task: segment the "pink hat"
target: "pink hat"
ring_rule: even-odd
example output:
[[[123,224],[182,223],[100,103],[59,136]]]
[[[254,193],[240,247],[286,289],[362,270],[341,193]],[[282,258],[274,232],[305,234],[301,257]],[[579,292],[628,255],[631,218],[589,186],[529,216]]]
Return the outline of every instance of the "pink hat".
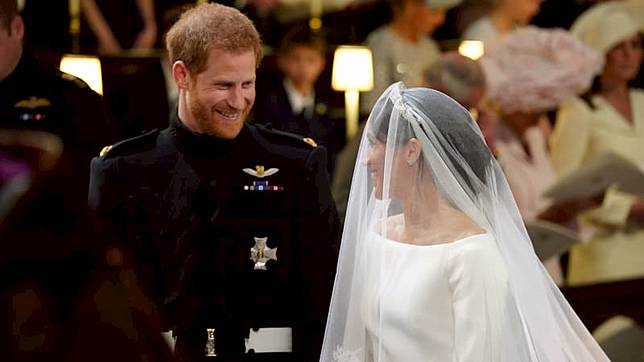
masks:
[[[560,103],[583,92],[589,88],[595,75],[599,73],[603,67],[603,55],[582,43],[565,30],[557,29],[541,29],[530,26],[514,31],[488,48],[480,61],[485,74],[487,85],[487,95],[500,106],[504,113],[521,112],[531,113],[546,111],[556,108]]]

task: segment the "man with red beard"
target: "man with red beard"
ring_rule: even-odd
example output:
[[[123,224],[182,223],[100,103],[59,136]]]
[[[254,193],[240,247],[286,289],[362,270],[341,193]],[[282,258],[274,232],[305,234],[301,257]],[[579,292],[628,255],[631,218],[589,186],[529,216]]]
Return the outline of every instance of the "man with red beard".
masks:
[[[176,353],[189,360],[200,360],[210,357],[221,360],[278,361],[307,361],[318,360],[333,281],[339,236],[339,220],[333,203],[325,170],[325,150],[306,138],[244,123],[255,99],[255,72],[262,55],[260,37],[250,20],[236,9],[216,4],[203,4],[184,13],[168,33],[166,40],[174,79],[179,90],[178,112],[167,129],[152,132],[106,147],[99,157],[93,159],[89,202],[139,259],[140,272],[152,294],[163,307],[176,340]]]

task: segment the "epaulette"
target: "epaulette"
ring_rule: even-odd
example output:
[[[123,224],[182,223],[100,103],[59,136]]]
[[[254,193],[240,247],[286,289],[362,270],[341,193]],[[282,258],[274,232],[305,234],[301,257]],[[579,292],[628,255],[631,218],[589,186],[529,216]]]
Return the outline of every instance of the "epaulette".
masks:
[[[120,141],[112,145],[106,146],[102,149],[99,155],[102,158],[123,154],[127,152],[132,150],[137,149],[147,143],[151,140],[156,139],[156,137],[160,131],[159,129],[155,129],[151,131],[138,136]]]
[[[90,87],[89,86],[86,82],[79,78],[71,74],[70,74],[63,72],[59,72],[60,74],[61,79],[72,83],[78,87],[87,89]]]
[[[295,141],[301,145],[303,143],[315,149],[318,146],[315,140],[309,137],[305,137],[301,135],[296,134],[275,129],[268,125],[258,124],[254,124],[260,131],[281,137],[286,139],[290,141]]]

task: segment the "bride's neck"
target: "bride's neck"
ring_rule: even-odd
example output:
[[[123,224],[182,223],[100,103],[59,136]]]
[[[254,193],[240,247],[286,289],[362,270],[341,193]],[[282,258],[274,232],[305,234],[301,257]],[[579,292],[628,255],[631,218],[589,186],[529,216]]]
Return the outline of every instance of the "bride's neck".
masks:
[[[434,193],[426,193],[421,197],[417,197],[411,198],[402,202],[402,206],[404,214],[405,228],[405,234],[410,237],[420,234],[424,234],[429,229],[434,229],[436,225],[440,225],[453,209],[441,198],[437,197]]]
[[[465,235],[469,235],[482,232],[482,230],[466,215],[461,211],[455,208],[444,199],[438,196],[435,190],[431,192],[423,193],[423,197],[417,197],[406,200],[401,200],[404,217],[404,226],[401,235],[403,241],[414,244],[431,244],[456,240]]]

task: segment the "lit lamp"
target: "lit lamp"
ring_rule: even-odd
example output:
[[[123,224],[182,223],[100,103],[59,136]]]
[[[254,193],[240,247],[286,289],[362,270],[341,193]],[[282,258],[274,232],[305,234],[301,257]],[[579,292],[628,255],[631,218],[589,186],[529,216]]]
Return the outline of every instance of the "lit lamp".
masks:
[[[311,4],[310,9],[311,17],[309,21],[309,26],[311,30],[316,31],[320,30],[322,25],[321,17],[323,8],[322,0],[311,0]]]
[[[340,46],[335,50],[332,74],[332,89],[339,91],[345,91],[345,107],[347,138],[351,138],[358,131],[359,105],[359,91],[370,91],[373,87],[373,74],[372,55],[369,48],[361,46]]]
[[[80,35],[81,25],[80,14],[81,10],[80,5],[80,0],[69,0],[68,2],[69,16],[70,20],[69,27],[69,31],[72,41],[72,52],[77,54],[80,50]]]
[[[61,60],[59,67],[61,71],[71,74],[81,79],[87,83],[91,89],[100,94],[103,95],[101,64],[99,58],[94,56],[76,55],[64,55]]]
[[[460,43],[458,50],[459,54],[460,54],[473,60],[479,59],[484,53],[484,46],[483,42],[475,40],[465,40]]]

